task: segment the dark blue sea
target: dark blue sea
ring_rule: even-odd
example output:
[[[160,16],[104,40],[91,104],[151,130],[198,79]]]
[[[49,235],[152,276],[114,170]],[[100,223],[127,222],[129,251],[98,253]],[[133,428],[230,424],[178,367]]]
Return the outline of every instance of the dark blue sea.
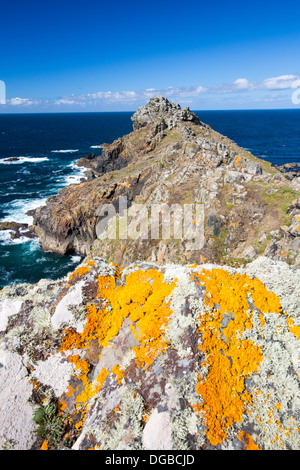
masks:
[[[46,199],[68,184],[79,183],[84,171],[75,165],[77,159],[90,153],[101,154],[100,144],[110,143],[117,138],[132,131],[131,112],[111,113],[24,114],[0,114],[0,221],[32,222],[32,218],[26,214],[28,210],[33,209],[44,204]],[[258,111],[195,111],[201,120],[212,126],[215,130],[235,141],[244,148],[274,164],[300,163],[300,110],[268,110]],[[24,237],[16,240],[11,239],[8,231],[1,231],[0,236],[0,288],[8,284],[24,282],[37,282],[40,278],[56,279],[63,276],[75,268],[82,258],[78,255],[61,256],[40,250],[38,239],[30,240]],[[18,157],[16,161],[4,161],[12,157]]]

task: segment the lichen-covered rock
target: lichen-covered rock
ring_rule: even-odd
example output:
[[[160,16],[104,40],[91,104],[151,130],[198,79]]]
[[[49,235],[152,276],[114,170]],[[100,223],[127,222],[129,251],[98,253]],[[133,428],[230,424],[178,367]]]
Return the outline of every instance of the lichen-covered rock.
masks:
[[[22,358],[19,354],[7,350],[0,345],[0,420],[1,424],[0,429],[0,450],[11,449],[17,450],[30,449],[36,440],[35,427],[33,420],[34,405],[29,401],[32,394],[32,385],[27,381],[28,373]]]
[[[76,450],[97,449],[119,450],[294,449],[300,448],[299,340],[300,336],[299,269],[282,262],[260,257],[242,268],[210,264],[190,265],[139,263],[122,268],[99,258],[87,259],[72,273],[59,281],[42,281],[34,286],[25,285],[4,288],[0,294],[0,302],[15,301],[19,307],[8,315],[1,309],[6,319],[1,332],[0,381],[1,404],[0,425],[0,448],[50,449],[67,448]]]

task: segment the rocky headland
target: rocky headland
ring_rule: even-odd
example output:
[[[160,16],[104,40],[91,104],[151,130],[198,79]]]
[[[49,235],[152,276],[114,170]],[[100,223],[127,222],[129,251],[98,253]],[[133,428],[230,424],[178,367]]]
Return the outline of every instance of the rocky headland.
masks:
[[[199,121],[198,117],[187,108],[182,109],[165,98],[159,96],[152,99],[132,116],[133,132],[118,139],[111,144],[104,144],[101,156],[91,155],[79,160],[78,164],[88,168],[88,181],[65,188],[48,200],[46,205],[36,210],[34,214],[34,228],[43,248],[63,254],[75,251],[85,255],[91,253],[124,265],[139,260],[181,263],[207,261],[236,265],[252,260],[261,255],[299,265],[300,233],[299,229],[300,205],[299,195],[300,177],[295,175],[291,178],[287,173],[256,157],[210,127]],[[127,197],[128,207],[134,204],[143,204],[149,208],[154,204],[165,204],[170,208],[174,204],[203,204],[205,213],[204,228],[205,243],[201,250],[189,250],[187,240],[183,237],[179,240],[171,237],[167,240],[162,238],[134,239],[117,240],[104,236],[97,236],[97,225],[99,221],[97,210],[102,204],[112,204],[118,213],[120,197]],[[130,220],[127,216],[127,224],[136,224],[136,216]],[[172,226],[174,222],[174,214],[170,211]],[[122,219],[122,214],[117,214],[118,219]]]
[[[62,254],[78,252],[86,257],[75,271],[56,281],[43,279],[36,284],[7,285],[0,294],[0,449],[125,450],[296,450],[300,448],[300,307],[300,230],[300,183],[298,174],[286,177],[286,171],[261,160],[201,122],[194,113],[159,96],[153,98],[133,115],[133,132],[103,146],[101,156],[90,155],[77,163],[87,168],[86,181],[66,187],[34,212],[34,223],[29,229],[39,237],[42,247]],[[177,215],[168,208],[199,204],[203,210],[203,246],[192,250],[190,237],[151,238],[148,226],[143,237],[110,237],[114,223],[127,223],[128,233],[142,224],[142,217],[129,214],[136,203],[149,210],[156,204],[162,204],[175,228]],[[99,234],[99,209],[103,204],[116,209],[104,230]],[[7,224],[2,229],[24,234],[29,227]],[[128,210],[118,211],[121,198],[127,198]]]

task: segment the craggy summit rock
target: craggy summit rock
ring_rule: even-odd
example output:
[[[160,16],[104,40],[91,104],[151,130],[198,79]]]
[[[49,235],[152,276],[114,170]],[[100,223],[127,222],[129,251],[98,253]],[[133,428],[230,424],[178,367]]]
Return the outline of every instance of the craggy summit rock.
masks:
[[[182,109],[179,104],[175,104],[171,102],[166,98],[158,95],[159,96],[152,97],[147,105],[140,107],[132,117],[133,127],[135,131],[149,124],[159,121],[164,121],[166,128],[171,129],[177,126],[180,121],[184,121],[193,123],[197,125],[201,125],[199,118],[186,107]]]
[[[123,268],[97,258],[87,260],[68,276],[58,281],[41,281],[35,285],[26,284],[4,288],[0,295],[0,397],[0,448],[20,449],[181,450],[245,449],[278,450],[299,449],[300,353],[299,271],[282,262],[260,257],[245,268],[237,269],[212,265],[167,265],[159,267],[152,263],[143,263]]]

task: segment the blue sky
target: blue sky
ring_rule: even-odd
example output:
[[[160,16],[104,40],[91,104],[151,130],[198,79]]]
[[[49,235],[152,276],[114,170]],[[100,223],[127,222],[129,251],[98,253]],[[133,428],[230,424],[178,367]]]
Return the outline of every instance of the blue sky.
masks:
[[[51,2],[10,0],[1,4],[0,40],[1,44],[0,79],[6,85],[6,104],[3,104],[3,83],[0,89],[0,112],[132,111],[149,100],[154,94],[163,94],[172,100],[192,109],[240,109],[299,108],[300,94],[300,29],[299,24],[300,2],[287,0],[283,2],[251,0],[251,2],[233,1],[149,1],[145,0],[120,2],[52,0]]]

